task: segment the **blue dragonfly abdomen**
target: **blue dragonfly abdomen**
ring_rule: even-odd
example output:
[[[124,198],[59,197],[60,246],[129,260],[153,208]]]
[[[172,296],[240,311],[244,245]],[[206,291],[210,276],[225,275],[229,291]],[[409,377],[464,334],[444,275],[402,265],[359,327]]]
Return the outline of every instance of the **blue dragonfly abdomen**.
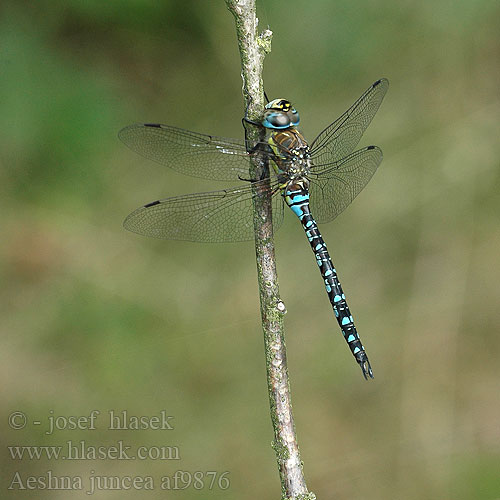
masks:
[[[327,294],[335,315],[344,337],[353,355],[359,364],[365,378],[373,378],[373,372],[366,353],[358,334],[335,268],[333,264],[325,242],[310,210],[309,191],[304,182],[298,181],[287,186],[284,191],[285,202],[298,217],[304,229],[317,263],[326,288]]]

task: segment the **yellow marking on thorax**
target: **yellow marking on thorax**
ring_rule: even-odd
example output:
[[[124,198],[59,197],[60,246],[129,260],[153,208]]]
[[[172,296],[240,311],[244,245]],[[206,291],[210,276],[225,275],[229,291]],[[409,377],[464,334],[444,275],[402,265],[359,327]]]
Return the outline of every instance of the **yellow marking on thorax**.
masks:
[[[279,157],[279,151],[275,143],[274,143],[272,135],[268,138],[268,143],[276,156],[277,157]],[[274,160],[271,161],[273,169],[277,173],[275,174],[280,174],[281,170]]]

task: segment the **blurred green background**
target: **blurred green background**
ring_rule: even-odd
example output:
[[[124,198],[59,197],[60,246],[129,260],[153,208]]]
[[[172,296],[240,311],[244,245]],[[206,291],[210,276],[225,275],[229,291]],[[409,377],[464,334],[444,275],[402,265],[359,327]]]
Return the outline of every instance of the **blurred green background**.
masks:
[[[120,223],[129,212],[144,203],[168,196],[225,186],[183,176],[133,154],[116,139],[119,128],[134,122],[161,122],[211,134],[241,138],[242,94],[234,21],[222,2],[123,0],[115,3],[92,0],[4,0],[0,8],[0,80],[1,298],[2,498],[87,499],[85,491],[5,490],[18,470],[23,478],[47,474],[82,476],[87,490],[90,476],[154,476],[156,490],[97,491],[93,498],[278,499],[280,494],[269,413],[253,244],[199,244],[153,240],[124,231]],[[340,114],[377,78],[388,77],[392,87],[361,144],[377,144],[383,148],[385,160],[369,186],[338,220],[322,227],[375,372],[376,380],[366,383],[341,337],[303,230],[291,212],[276,237],[280,291],[288,310],[285,321],[296,424],[308,486],[321,499],[493,500],[500,498],[500,399],[499,368],[500,290],[499,3],[494,1],[319,1],[277,0],[257,3],[260,26],[274,31],[273,50],[264,63],[267,95],[291,99],[301,113],[303,133],[310,139]],[[179,446],[181,461],[113,461],[11,460],[5,445],[60,445],[71,439],[92,445]],[[158,479],[179,470],[230,472],[230,489],[161,491]],[[175,418],[173,431],[107,431],[106,414],[111,409],[135,415],[157,415],[163,409]],[[97,430],[44,433],[48,415],[88,415],[93,408],[102,411]],[[8,428],[7,417],[12,411],[25,411],[30,423],[21,431]]]

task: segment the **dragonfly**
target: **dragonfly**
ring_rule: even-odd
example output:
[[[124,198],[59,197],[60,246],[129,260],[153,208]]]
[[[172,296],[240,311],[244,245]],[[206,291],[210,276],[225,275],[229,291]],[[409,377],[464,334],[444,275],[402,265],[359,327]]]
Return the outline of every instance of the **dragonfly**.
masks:
[[[338,118],[327,126],[309,145],[297,127],[300,121],[299,114],[290,101],[280,98],[271,100],[265,107],[262,121],[254,122],[245,117],[244,121],[263,128],[266,132],[265,140],[250,148],[247,141],[212,136],[158,123],[133,124],[122,129],[118,137],[131,149],[146,158],[187,175],[221,181],[240,181],[239,185],[226,189],[171,197],[154,201],[141,206],[125,218],[124,227],[133,232],[157,238],[206,242],[232,242],[254,239],[253,212],[253,198],[266,189],[272,197],[272,229],[277,230],[283,221],[285,204],[299,218],[315,256],[333,311],[344,337],[365,378],[373,378],[373,371],[358,333],[337,273],[317,224],[332,221],[347,207],[371,179],[382,160],[382,151],[374,145],[354,150],[380,106],[389,86],[388,80],[384,78],[376,81]],[[257,154],[263,155],[271,166],[264,177],[254,180],[248,179],[251,158]]]

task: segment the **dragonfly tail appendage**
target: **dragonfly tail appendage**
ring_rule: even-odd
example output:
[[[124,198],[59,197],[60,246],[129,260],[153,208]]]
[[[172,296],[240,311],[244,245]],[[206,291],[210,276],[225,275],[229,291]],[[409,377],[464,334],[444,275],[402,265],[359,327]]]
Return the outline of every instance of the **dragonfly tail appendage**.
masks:
[[[353,355],[360,366],[365,379],[373,378],[373,372],[365,350],[358,335],[356,328],[335,269],[322,236],[309,208],[309,194],[307,188],[299,182],[288,186],[285,193],[285,202],[300,219],[316,258],[317,263],[323,278],[328,296],[335,314],[338,323],[345,339]]]
[[[356,359],[362,370],[363,375],[366,380],[369,378],[373,379],[374,377],[372,369],[370,363],[366,354],[366,352],[362,351],[359,355],[355,355]]]

